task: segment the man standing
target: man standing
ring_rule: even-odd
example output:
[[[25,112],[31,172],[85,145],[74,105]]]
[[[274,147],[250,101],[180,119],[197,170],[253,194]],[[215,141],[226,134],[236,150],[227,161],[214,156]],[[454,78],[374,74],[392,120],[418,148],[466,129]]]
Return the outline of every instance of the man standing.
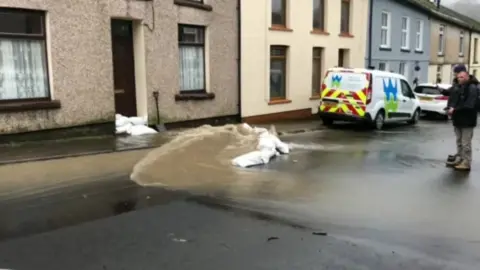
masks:
[[[452,87],[448,103],[448,114],[451,115],[456,137],[457,152],[455,156],[449,158],[447,165],[453,166],[457,170],[469,171],[470,169],[472,158],[472,145],[473,131],[477,124],[477,116],[476,105],[478,97],[478,87],[477,89],[478,80],[474,77],[469,75],[464,65],[459,65],[453,70],[456,74],[457,84]]]

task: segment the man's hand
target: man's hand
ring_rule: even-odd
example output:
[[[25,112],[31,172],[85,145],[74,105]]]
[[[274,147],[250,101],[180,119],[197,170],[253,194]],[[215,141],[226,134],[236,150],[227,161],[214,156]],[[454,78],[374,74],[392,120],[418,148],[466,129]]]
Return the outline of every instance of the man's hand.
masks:
[[[449,116],[450,115],[451,116],[453,114],[454,110],[453,108],[448,108],[447,112]]]

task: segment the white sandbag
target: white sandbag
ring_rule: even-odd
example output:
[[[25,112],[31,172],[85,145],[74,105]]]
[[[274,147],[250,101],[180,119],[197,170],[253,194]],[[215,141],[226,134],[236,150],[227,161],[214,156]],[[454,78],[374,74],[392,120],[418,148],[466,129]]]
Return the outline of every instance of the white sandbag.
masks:
[[[128,120],[131,124],[135,126],[140,125],[144,125],[148,124],[146,122],[146,118],[144,117],[129,117]]]
[[[116,122],[115,120],[116,127],[122,127],[128,124],[130,124],[130,123],[128,118],[120,115],[119,114],[118,118],[116,114]]]
[[[262,128],[254,127],[253,130],[256,134],[259,134],[268,133],[268,130],[266,128]]]
[[[122,134],[129,133],[130,130],[132,126],[132,124],[128,122],[125,125],[119,126],[116,127],[116,134]]]
[[[289,145],[283,142],[277,137],[273,135],[271,135],[273,141],[275,146],[275,149],[281,153],[282,154],[288,154],[290,152]]]
[[[274,151],[276,147],[276,145],[273,138],[267,134],[268,135],[260,136],[259,139],[257,146],[257,149],[260,150],[266,149],[269,150]]]
[[[232,164],[235,166],[243,167],[244,168],[268,163],[273,156],[275,156],[276,151],[262,150],[260,151],[253,151],[243,155],[239,156],[232,160]]]
[[[133,136],[143,135],[150,134],[156,134],[157,132],[157,131],[153,129],[143,125],[132,125],[129,130],[128,133]]]

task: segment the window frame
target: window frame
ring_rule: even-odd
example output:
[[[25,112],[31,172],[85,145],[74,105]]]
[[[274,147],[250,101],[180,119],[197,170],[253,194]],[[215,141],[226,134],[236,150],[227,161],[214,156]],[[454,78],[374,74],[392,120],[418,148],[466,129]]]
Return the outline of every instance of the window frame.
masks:
[[[312,87],[311,96],[313,97],[320,96],[320,90],[322,83],[323,66],[324,52],[324,47],[313,47],[312,50]],[[314,69],[313,62],[317,62],[316,63],[319,67],[318,73],[320,74],[319,77],[319,81],[317,82],[314,81],[315,77],[314,79],[313,73]],[[319,51],[319,55],[318,55],[314,52]]]
[[[459,36],[459,56],[462,57],[464,56],[465,37],[465,33],[464,31],[460,31]]]
[[[49,57],[47,43],[46,12],[39,10],[33,10],[14,8],[6,8],[0,7],[0,13],[6,13],[13,14],[11,13],[24,14],[30,14],[39,16],[40,22],[41,23],[40,27],[42,31],[41,34],[11,33],[6,33],[0,32],[0,38],[11,39],[34,40],[38,40],[43,41],[44,45],[43,54],[44,52],[45,62],[46,83],[48,95],[44,97],[32,98],[8,99],[0,99],[0,104],[23,103],[27,102],[44,101],[51,101],[52,99],[50,76]]]
[[[352,33],[351,25],[352,9],[351,11],[352,1],[350,0],[341,0],[341,7],[340,12],[341,10],[340,19],[340,34],[343,35],[351,35]],[[347,27],[347,31],[344,31],[344,29],[342,29],[344,17],[343,19],[343,6],[345,3],[348,4],[348,8]]]
[[[478,38],[474,38],[474,42],[472,43],[474,43],[473,54],[473,63],[477,64],[478,62]]]
[[[388,62],[383,61],[379,61],[381,62],[378,62],[378,68],[379,66],[378,70],[383,71],[388,71],[389,67],[389,66]],[[383,64],[384,64],[385,68],[386,69],[381,70],[383,69],[380,69],[380,65]]]
[[[288,28],[287,26],[288,22],[287,13],[287,1],[289,0],[270,0],[271,10],[270,18],[270,23],[272,28]],[[281,6],[282,8],[282,12],[281,10],[283,21],[284,19],[283,24],[277,24],[273,22],[273,1],[282,1]]]
[[[315,31],[319,31],[324,32],[326,28],[325,25],[326,21],[325,14],[326,14],[325,9],[326,5],[325,1],[327,0],[312,0],[312,29]],[[321,19],[321,28],[315,27],[315,23],[317,20],[317,18],[315,16],[315,3],[316,1],[320,1],[320,5],[322,10]]]
[[[382,11],[380,19],[381,32],[380,35],[380,48],[391,48],[391,13],[387,11]],[[383,31],[385,31],[386,39],[386,44],[383,44],[382,35]],[[387,24],[385,27],[383,24],[383,15],[386,15],[387,17]]]
[[[404,50],[409,50],[410,48],[410,18],[407,16],[403,16],[401,19],[401,49]],[[406,29],[403,28],[403,23],[405,19],[406,27]],[[405,42],[405,45],[402,45],[403,42]],[[404,39],[405,37],[405,41]]]
[[[186,90],[182,90],[180,84],[179,87],[179,93],[182,94],[198,94],[207,93],[206,84],[206,72],[207,74],[206,65],[206,26],[202,25],[182,24],[178,24],[178,50],[180,55],[180,50],[181,46],[202,47],[203,51],[203,89]],[[181,42],[181,35],[182,31],[181,30],[186,27],[191,28],[201,29],[203,32],[203,42],[201,43]],[[180,62],[179,64],[179,72],[180,70]]]
[[[438,43],[439,41],[438,48],[438,54],[439,56],[443,56],[445,53],[445,35],[446,25],[442,24],[439,26]]]
[[[415,47],[415,51],[420,52],[424,51],[423,50],[423,44],[424,26],[424,21],[422,20],[417,20],[416,29],[416,34]],[[418,42],[418,47],[417,44],[417,40]]]
[[[284,71],[283,81],[282,84],[284,87],[284,96],[282,97],[272,97],[272,90],[269,83],[269,100],[272,101],[287,100],[287,79],[288,69],[287,71],[288,51],[289,47],[284,45],[270,45],[270,51],[269,55],[270,59],[269,68],[269,80],[271,79],[272,61],[273,60],[283,60],[282,63],[282,68]],[[275,49],[279,49],[283,50],[284,54],[283,56],[273,56],[271,52]]]

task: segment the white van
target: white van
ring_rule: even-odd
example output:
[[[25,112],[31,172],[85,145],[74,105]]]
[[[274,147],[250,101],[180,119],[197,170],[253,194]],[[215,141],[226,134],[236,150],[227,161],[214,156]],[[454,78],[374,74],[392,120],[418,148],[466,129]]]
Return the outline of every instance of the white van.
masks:
[[[407,122],[413,124],[417,124],[421,111],[420,104],[405,77],[399,74],[376,70],[341,68],[332,68],[327,71],[320,91],[321,99],[319,110],[319,114],[325,125],[331,125],[335,120],[348,121],[359,121],[367,123],[377,129],[382,129],[384,123]]]

